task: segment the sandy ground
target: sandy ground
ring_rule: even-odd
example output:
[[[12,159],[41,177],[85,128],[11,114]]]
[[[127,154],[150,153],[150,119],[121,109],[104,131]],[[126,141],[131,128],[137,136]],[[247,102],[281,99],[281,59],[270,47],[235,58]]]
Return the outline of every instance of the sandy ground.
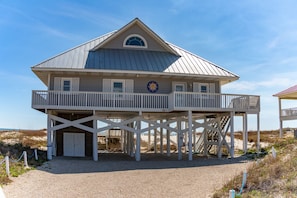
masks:
[[[164,159],[164,155],[159,157],[155,155],[153,161],[149,154],[142,155],[142,161],[137,162],[132,158],[128,156],[120,154],[100,154],[99,161],[95,162],[90,159],[56,157],[51,161],[47,162],[36,170],[30,171],[16,178],[11,178],[15,181],[6,186],[3,186],[3,190],[7,198],[14,197],[31,197],[29,198],[49,197],[130,197],[210,197],[215,189],[219,188],[236,174],[238,174],[245,169],[252,162],[248,162],[242,157],[231,159],[218,159],[196,158],[192,161],[187,161],[186,155],[182,161],[177,161],[174,155],[169,159]]]

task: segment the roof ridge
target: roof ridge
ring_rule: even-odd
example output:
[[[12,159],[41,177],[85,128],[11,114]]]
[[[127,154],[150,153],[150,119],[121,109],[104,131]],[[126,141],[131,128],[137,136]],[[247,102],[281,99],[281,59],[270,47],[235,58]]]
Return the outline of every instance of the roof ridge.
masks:
[[[223,68],[220,66],[202,57],[187,50],[180,47],[169,42],[165,41],[168,44],[185,52],[191,54],[191,55],[203,60],[204,61],[209,63],[210,64],[214,65],[214,66],[223,70],[237,77],[238,77],[240,76],[236,74],[224,68]]]

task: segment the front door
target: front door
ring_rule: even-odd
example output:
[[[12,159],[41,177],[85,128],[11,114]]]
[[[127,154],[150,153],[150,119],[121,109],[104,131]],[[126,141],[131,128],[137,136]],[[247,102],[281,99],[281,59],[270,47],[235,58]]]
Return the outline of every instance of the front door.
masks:
[[[175,93],[175,106],[178,107],[183,107],[185,104],[185,98],[186,98],[184,93],[179,93],[181,92],[185,92],[186,90],[186,84],[184,83],[174,83],[174,91],[178,93]]]

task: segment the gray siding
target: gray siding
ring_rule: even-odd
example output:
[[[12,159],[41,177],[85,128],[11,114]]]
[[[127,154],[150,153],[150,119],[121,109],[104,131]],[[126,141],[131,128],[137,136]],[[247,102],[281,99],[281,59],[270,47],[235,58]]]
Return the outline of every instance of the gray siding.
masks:
[[[158,91],[155,93],[166,94],[171,93],[172,91],[172,83],[175,82],[185,82],[187,85],[186,89],[189,93],[193,91],[193,82],[206,83],[215,83],[215,91],[216,93],[220,93],[220,91],[219,82],[215,81],[207,81],[203,80],[197,81],[198,80],[191,81],[193,80],[176,79],[172,80],[167,78],[139,78],[135,77],[134,79],[132,78],[127,77],[101,76],[91,75],[89,76],[85,75],[81,75],[83,76],[79,76],[79,91],[99,92],[103,91],[103,79],[133,79],[134,81],[134,89],[133,87],[134,93],[150,93],[147,88],[147,85],[149,81],[155,81],[158,83],[159,87]],[[51,83],[50,90],[54,90],[54,81],[55,77],[66,78],[78,78],[78,76],[70,75],[52,75],[51,78]]]

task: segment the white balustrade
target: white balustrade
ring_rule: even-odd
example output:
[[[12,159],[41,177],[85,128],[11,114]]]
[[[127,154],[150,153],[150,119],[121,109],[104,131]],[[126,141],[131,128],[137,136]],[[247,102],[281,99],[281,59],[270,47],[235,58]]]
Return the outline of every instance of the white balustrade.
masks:
[[[201,110],[241,110],[245,111],[250,110],[254,110],[259,111],[260,107],[260,96],[240,95],[230,94],[208,93],[184,92],[175,92],[168,94],[134,93],[118,93],[96,92],[74,92],[52,91],[32,91],[32,107],[38,109],[48,108],[59,109],[79,109],[83,110],[88,109],[110,110],[114,109],[119,110],[140,110],[161,111],[194,109]]]

